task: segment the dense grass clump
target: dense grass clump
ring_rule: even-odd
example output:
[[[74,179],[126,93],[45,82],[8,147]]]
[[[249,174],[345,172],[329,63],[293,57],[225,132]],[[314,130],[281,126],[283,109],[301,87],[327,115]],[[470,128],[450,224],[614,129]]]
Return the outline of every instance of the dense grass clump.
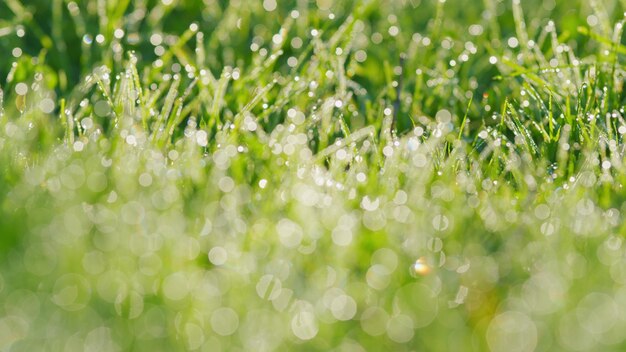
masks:
[[[626,251],[623,219],[626,175],[624,101],[624,1],[533,0],[361,1],[6,0],[0,4],[0,52],[0,98],[0,349],[13,351],[58,350],[168,350],[507,351],[559,350],[620,351],[626,348]]]

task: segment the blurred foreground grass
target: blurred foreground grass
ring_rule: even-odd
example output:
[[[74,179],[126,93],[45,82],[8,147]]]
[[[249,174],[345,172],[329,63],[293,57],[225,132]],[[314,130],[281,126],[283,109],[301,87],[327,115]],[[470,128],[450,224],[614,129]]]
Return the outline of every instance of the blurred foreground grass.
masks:
[[[623,214],[625,159],[623,1],[340,1],[127,1],[4,0],[0,10],[0,112],[0,350],[64,350],[332,350],[343,351],[478,350],[509,351],[560,350],[620,351],[626,349],[626,271]]]

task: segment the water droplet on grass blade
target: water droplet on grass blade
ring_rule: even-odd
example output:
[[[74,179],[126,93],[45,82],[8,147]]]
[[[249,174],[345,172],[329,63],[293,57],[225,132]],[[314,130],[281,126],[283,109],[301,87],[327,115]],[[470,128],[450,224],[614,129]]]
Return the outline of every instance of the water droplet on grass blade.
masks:
[[[210,321],[212,329],[218,334],[224,336],[232,335],[237,329],[239,325],[239,318],[237,314],[233,309],[224,307],[216,309],[212,314]]]
[[[318,334],[319,330],[315,315],[312,310],[304,310],[295,314],[291,321],[291,329],[295,336],[302,340],[309,340],[314,338]]]
[[[520,352],[533,351],[537,345],[537,341],[538,335],[536,326],[532,320],[525,314],[517,311],[508,311],[498,315],[490,322],[486,336],[488,345],[493,352],[503,351],[512,352],[510,351]]]
[[[390,339],[398,343],[405,343],[409,341],[413,338],[414,334],[414,325],[412,319],[409,317],[403,314],[392,317],[387,323],[387,334]]]
[[[420,276],[424,276],[430,274],[432,270],[432,268],[428,265],[425,257],[420,257],[412,264],[410,268],[410,272],[411,276],[415,277]]]
[[[221,266],[222,265],[226,262],[228,258],[228,254],[226,250],[222,247],[216,246],[218,247],[213,247],[209,252],[208,257],[211,262],[215,265]]]
[[[333,299],[330,308],[333,315],[336,319],[344,321],[352,319],[355,315],[357,310],[357,305],[354,299],[347,295],[339,295]]]
[[[264,299],[271,300],[275,299],[280,295],[282,288],[281,281],[276,277],[272,275],[263,275],[259,281],[256,286],[256,291],[259,296]]]
[[[185,326],[185,334],[187,338],[186,343],[189,350],[195,350],[201,347],[205,341],[205,337],[203,329],[199,326],[195,324],[191,323],[187,323]]]
[[[82,309],[88,304],[91,297],[91,288],[88,282],[82,276],[75,274],[67,274],[58,279],[55,284],[52,299],[53,302],[62,308],[69,311],[76,311]]]
[[[361,316],[360,319],[362,329],[368,334],[372,336],[379,336],[385,333],[387,328],[387,323],[389,319],[389,316],[387,312],[381,308],[375,306],[366,309]]]

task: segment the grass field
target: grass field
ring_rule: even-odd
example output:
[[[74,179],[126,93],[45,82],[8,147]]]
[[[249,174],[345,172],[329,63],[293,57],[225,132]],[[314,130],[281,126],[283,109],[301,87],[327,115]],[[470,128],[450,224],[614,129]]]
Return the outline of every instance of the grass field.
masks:
[[[624,214],[626,171],[624,92],[626,46],[622,38],[626,1],[600,0],[392,0],[384,1],[280,0],[3,0],[0,5],[0,351],[250,351],[622,351],[626,349],[626,256]]]

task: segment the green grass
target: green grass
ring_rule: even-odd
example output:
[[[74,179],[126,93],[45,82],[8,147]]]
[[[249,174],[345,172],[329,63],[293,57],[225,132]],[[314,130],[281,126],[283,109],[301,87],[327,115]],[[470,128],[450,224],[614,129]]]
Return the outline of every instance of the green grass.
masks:
[[[0,351],[131,350],[159,351],[184,350],[484,351],[620,351],[626,349],[626,269],[623,216],[625,193],[624,46],[622,38],[626,1],[481,1],[219,1],[5,0],[0,6],[0,104]]]

